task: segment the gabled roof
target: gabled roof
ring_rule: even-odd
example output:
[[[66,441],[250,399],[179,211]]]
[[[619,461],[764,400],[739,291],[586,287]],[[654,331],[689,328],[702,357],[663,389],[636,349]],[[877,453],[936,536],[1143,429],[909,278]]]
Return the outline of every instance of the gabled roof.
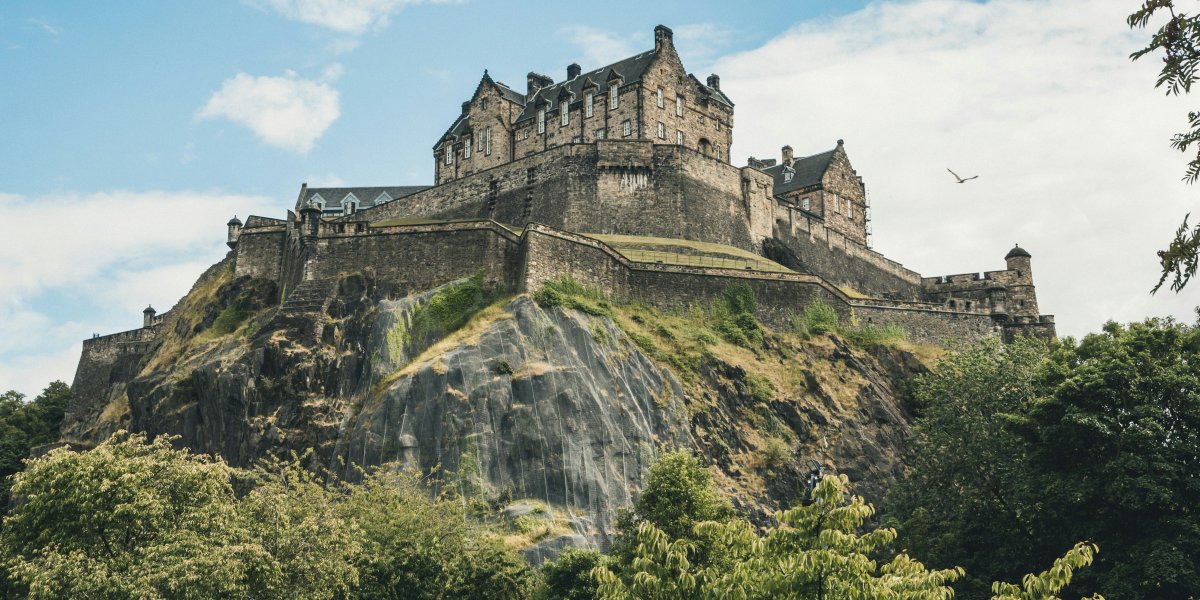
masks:
[[[572,79],[556,83],[540,90],[526,103],[523,111],[515,121],[519,121],[535,117],[538,100],[552,102],[559,97],[559,93],[565,89],[575,99],[582,99],[585,82],[605,82],[615,75],[620,78],[623,84],[640,81],[646,70],[658,55],[657,50],[650,50],[580,75]]]
[[[525,96],[504,84],[493,80],[486,69],[472,97],[472,101],[478,97],[482,89],[486,86],[496,89],[503,99],[523,106],[525,102]],[[444,139],[449,136],[456,139],[470,129],[469,117],[465,114],[460,114],[443,135],[439,137],[433,148],[439,147]]]
[[[778,196],[799,189],[818,184],[831,163],[837,149],[835,149],[803,158],[795,159],[791,167],[794,172],[791,181],[785,181],[785,174],[788,166],[781,163],[761,170],[774,177],[774,194]]]
[[[410,195],[428,188],[429,186],[384,186],[380,187],[324,188],[307,188],[302,204],[306,204],[319,195],[325,203],[324,214],[340,214],[342,210],[341,202],[348,196],[352,195],[358,202],[358,210],[369,208],[377,205],[376,200],[383,200],[380,194],[387,194],[386,198],[393,200]]]

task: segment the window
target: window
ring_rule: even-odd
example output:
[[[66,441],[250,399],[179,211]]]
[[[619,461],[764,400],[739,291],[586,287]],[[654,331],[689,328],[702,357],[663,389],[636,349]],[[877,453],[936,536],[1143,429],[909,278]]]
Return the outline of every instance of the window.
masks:
[[[485,155],[490,155],[492,151],[492,128],[488,126],[485,130],[484,139],[484,143]]]
[[[631,123],[628,119],[623,122],[623,134],[626,138],[631,135]]]
[[[618,83],[611,83],[609,86],[609,108],[614,109],[618,108],[619,104]]]
[[[721,121],[717,120],[715,120],[716,126],[716,130],[719,131],[721,130]]]
[[[802,209],[807,211],[812,209],[810,208],[810,199],[806,197],[802,199]]]
[[[684,98],[681,96],[677,96],[676,101],[676,116],[683,116]]]
[[[606,128],[601,128],[596,130],[595,135],[596,139],[601,140],[606,139]]]
[[[594,95],[592,92],[588,92],[585,96],[585,117],[591,118],[594,114]]]
[[[446,166],[453,164],[453,160],[454,156],[452,147],[448,142],[445,146],[445,153],[444,158]]]
[[[581,136],[573,136],[572,141],[572,143],[580,143],[583,141],[582,140]]]
[[[538,109],[537,116],[537,130],[539,134],[544,134],[546,129],[546,124],[545,119],[546,113],[546,109]]]
[[[661,139],[665,139],[665,127],[664,123],[660,122],[657,125],[657,136]]]
[[[836,193],[832,195],[833,203],[833,212],[840,212],[840,203],[838,195]]]
[[[487,98],[482,98],[480,102],[480,107],[482,110],[486,110],[488,108],[489,104],[489,99]]]
[[[853,219],[854,213],[853,208],[853,204],[851,201],[847,201],[846,205],[846,209],[848,218]]]
[[[785,171],[783,175],[783,179],[785,183],[787,183],[791,182],[794,176],[794,172],[790,171]]]
[[[567,101],[563,101],[560,105],[560,125],[565,126],[569,124],[569,104]]]
[[[679,145],[683,145],[684,143],[684,135],[682,131],[677,131],[676,140],[676,144]]]
[[[664,92],[662,88],[657,88],[657,104],[658,108],[664,108],[665,104]]]
[[[719,160],[723,159],[722,158],[722,153],[721,146],[716,146],[716,158]]]
[[[464,144],[463,151],[465,160],[471,158],[474,141],[473,136],[468,136]]]

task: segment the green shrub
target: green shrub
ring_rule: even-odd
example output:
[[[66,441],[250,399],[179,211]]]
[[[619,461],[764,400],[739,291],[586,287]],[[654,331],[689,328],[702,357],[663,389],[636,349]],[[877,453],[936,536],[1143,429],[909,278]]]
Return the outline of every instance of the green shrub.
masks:
[[[762,450],[762,456],[764,465],[770,468],[777,468],[782,466],[787,463],[791,453],[791,446],[784,439],[777,437],[767,437]]]
[[[586,287],[570,277],[562,277],[546,281],[540,289],[533,294],[534,301],[544,308],[548,308],[560,306],[573,309],[594,316],[611,316],[611,305],[603,293],[598,290]]]
[[[765,403],[770,401],[773,397],[775,393],[774,387],[770,380],[765,377],[748,373],[745,378],[747,387],[751,395],[755,400]]]
[[[806,307],[803,316],[793,322],[795,329],[802,335],[811,335],[832,332],[838,330],[839,320],[836,310],[830,305],[818,297]]]

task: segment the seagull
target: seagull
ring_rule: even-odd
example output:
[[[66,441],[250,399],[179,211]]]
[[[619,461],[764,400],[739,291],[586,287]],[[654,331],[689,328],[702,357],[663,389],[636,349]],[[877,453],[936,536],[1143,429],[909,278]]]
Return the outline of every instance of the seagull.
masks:
[[[979,176],[977,175],[965,178],[960,177],[960,176],[948,168],[946,169],[957,179],[957,183],[961,184],[973,179],[975,179]]]

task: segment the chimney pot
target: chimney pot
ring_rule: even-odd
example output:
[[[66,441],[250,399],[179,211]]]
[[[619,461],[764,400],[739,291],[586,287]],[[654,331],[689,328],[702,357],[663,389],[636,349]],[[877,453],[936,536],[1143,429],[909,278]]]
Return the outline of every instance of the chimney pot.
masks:
[[[465,115],[469,110],[470,106],[470,101],[464,101],[462,104],[462,111]]]
[[[793,162],[793,149],[790,145],[786,145],[782,147],[782,163],[788,166],[792,166]]]
[[[707,85],[712,88],[716,90],[720,90],[720,77],[716,74],[710,74],[707,79]]]

